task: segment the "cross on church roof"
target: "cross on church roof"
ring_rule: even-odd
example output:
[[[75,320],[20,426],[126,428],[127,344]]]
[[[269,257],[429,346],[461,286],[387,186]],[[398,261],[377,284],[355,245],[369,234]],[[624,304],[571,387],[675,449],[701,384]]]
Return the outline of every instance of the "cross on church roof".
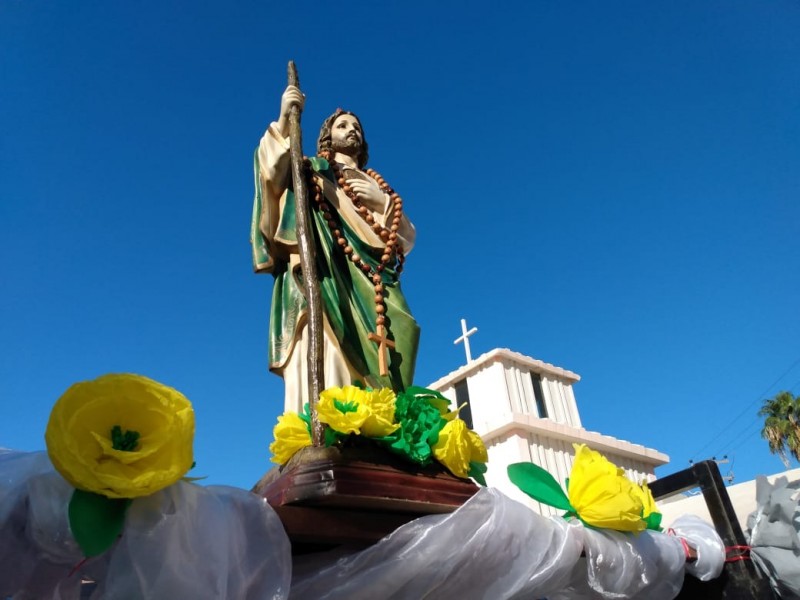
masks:
[[[472,360],[470,349],[469,341],[469,337],[479,330],[475,327],[474,327],[468,331],[465,319],[461,319],[462,335],[454,341],[454,345],[463,342],[465,348],[467,363],[470,363]]]

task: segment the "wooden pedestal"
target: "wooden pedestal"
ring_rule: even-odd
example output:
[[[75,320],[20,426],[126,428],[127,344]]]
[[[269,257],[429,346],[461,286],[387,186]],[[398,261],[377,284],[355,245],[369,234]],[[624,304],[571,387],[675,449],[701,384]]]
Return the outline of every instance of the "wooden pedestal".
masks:
[[[253,488],[254,492],[264,497],[279,515],[293,544],[298,547],[307,544],[323,547],[344,544],[372,544],[401,525],[423,515],[451,512],[471,497],[478,489],[472,482],[455,477],[437,464],[426,467],[416,467],[378,448],[309,448],[300,451],[283,467],[271,471]]]

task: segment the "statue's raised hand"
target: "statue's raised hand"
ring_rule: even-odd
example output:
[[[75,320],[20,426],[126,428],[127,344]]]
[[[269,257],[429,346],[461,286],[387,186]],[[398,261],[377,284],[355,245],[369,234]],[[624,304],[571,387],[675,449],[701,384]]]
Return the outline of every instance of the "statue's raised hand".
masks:
[[[384,212],[386,199],[383,193],[375,184],[368,181],[352,178],[346,182],[352,189],[355,194],[362,204],[371,210],[379,212]]]
[[[284,137],[288,137],[289,133],[289,115],[292,106],[297,105],[302,112],[305,100],[304,94],[295,86],[289,85],[282,94],[281,101],[280,115],[278,122],[278,129]]]

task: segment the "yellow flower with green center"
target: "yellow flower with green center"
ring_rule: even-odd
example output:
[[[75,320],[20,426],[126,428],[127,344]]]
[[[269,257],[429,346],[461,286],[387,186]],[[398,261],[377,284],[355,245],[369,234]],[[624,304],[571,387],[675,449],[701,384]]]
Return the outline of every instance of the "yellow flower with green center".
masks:
[[[129,374],[109,374],[94,380],[74,384],[57,401],[51,413],[45,436],[49,456],[55,468],[74,487],[110,498],[133,498],[149,495],[178,481],[193,465],[194,413],[190,402],[178,391],[141,375]]]
[[[370,416],[367,397],[368,392],[354,386],[328,388],[321,393],[316,408],[319,421],[326,424],[332,429],[343,434],[359,434],[364,423]]]
[[[278,417],[278,421],[273,431],[274,441],[269,448],[273,455],[270,461],[280,464],[284,464],[299,450],[312,444],[312,440],[307,423],[297,414],[292,412],[287,412]]]
[[[455,418],[446,423],[439,433],[438,440],[432,447],[434,457],[443,464],[456,476],[466,478],[470,477],[471,463],[486,463],[488,459],[488,453],[479,435],[468,428],[463,419]]]
[[[623,469],[617,467],[598,452],[591,450],[584,444],[575,444],[576,455],[568,484],[568,494],[569,502],[581,520],[594,527],[636,532],[646,529],[646,522],[642,519],[643,507],[640,488],[625,477]]]

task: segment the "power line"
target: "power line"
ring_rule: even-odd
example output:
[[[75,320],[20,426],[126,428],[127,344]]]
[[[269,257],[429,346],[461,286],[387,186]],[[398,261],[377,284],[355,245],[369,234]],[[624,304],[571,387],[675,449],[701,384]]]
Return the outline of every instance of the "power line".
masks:
[[[746,427],[736,435],[734,441],[731,441],[721,452],[732,454],[747,441],[757,434],[760,434],[761,427],[761,423],[755,422],[757,423],[752,423]],[[749,431],[755,424],[755,428],[748,432]]]
[[[780,381],[800,363],[800,356],[789,367],[752,402],[745,407],[731,422],[719,431],[719,433],[710,440],[699,450],[692,455],[693,460],[697,458],[700,454],[714,443],[724,434],[740,419],[749,411],[752,410],[753,405],[763,401],[763,397]]]
[[[756,419],[756,421],[746,426],[740,432],[734,436],[732,440],[720,453],[731,453],[738,448],[742,446],[745,442],[751,438],[762,429],[763,424],[760,420]],[[800,378],[787,390],[793,393],[800,385]],[[754,426],[757,428],[746,435],[744,434]]]

